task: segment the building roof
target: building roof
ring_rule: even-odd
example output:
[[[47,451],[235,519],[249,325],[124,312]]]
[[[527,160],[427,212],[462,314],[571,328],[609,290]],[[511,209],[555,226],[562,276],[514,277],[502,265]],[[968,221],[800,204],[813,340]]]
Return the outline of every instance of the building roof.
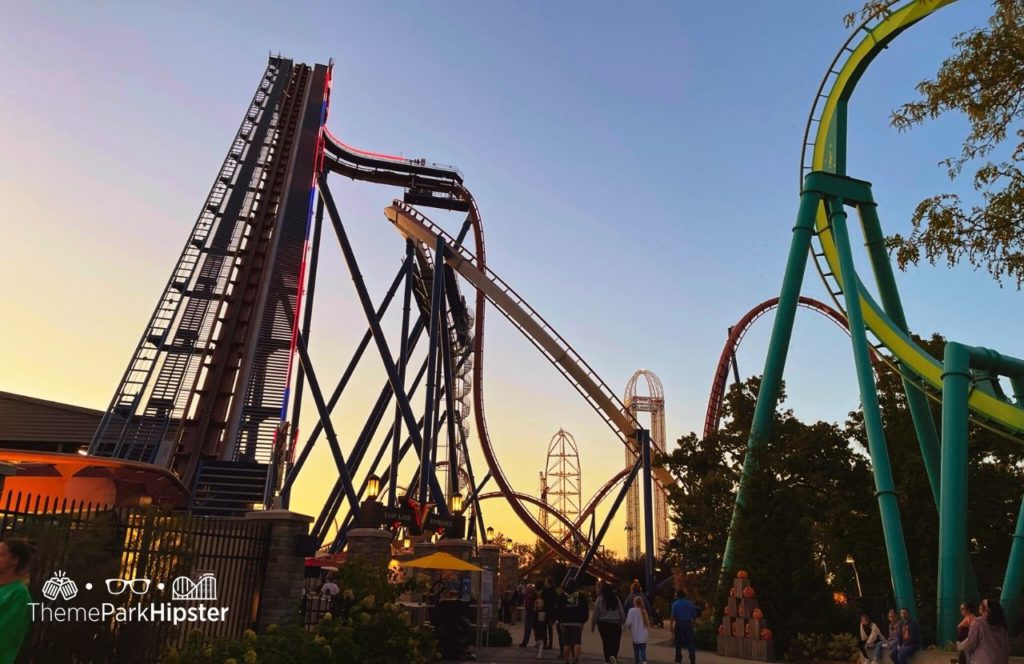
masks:
[[[89,444],[103,415],[102,411],[0,391],[0,447],[5,443],[68,443]]]

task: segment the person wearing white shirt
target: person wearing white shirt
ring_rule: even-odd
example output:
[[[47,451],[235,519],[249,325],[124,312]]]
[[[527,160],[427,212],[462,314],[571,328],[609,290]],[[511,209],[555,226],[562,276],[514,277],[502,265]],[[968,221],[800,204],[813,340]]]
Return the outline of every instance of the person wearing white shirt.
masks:
[[[633,643],[634,660],[638,664],[646,664],[646,652],[649,635],[650,621],[642,598],[638,596],[634,598],[633,607],[629,609],[624,625],[630,632]]]

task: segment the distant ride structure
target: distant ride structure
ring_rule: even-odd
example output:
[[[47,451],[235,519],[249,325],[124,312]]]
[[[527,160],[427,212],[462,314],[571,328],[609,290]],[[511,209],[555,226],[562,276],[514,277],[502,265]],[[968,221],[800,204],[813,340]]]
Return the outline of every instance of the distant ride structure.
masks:
[[[960,603],[977,594],[968,549],[966,514],[967,486],[967,424],[969,416],[1017,441],[1024,442],[1024,361],[987,349],[949,341],[942,360],[933,357],[912,339],[896,285],[870,183],[847,175],[847,125],[849,102],[859,80],[873,61],[900,33],[953,0],[912,0],[893,2],[858,26],[833,59],[814,99],[806,127],[800,169],[800,203],[740,481],[722,568],[723,579],[743,562],[735,560],[733,536],[737,520],[742,520],[749,478],[758,471],[759,450],[768,442],[772,417],[777,403],[808,253],[848,323],[888,560],[896,604],[916,611],[915,597],[882,423],[871,359],[872,349],[899,372],[939,515],[939,543],[937,610],[938,642],[954,641]],[[1019,603],[1024,583],[1024,499],[1013,540],[1000,600],[1012,610]],[[866,288],[857,271],[847,225],[847,207],[857,210],[879,299]],[[942,400],[941,441],[927,401],[929,396]]]
[[[642,413],[649,414],[650,420],[649,429],[653,448],[659,454],[664,454],[666,450],[665,415],[665,402],[664,389],[659,376],[646,369],[639,369],[631,376],[625,388],[623,402],[631,417],[640,422]],[[641,517],[641,498],[639,486],[633,485],[626,498],[627,506],[626,530],[627,536],[627,558],[632,559],[640,558],[642,552],[641,539],[643,524]],[[654,522],[656,555],[660,555],[670,535],[669,516],[665,489],[659,486],[654,493],[654,508],[652,517]],[[626,447],[625,452],[625,466],[628,470],[636,462],[636,452]],[[647,386],[646,394],[641,394],[639,389],[641,381]]]
[[[546,456],[546,466],[541,478],[542,488],[542,499],[548,507],[541,509],[540,517],[543,527],[554,535],[561,543],[570,531],[563,521],[550,519],[549,514],[553,511],[563,515],[569,522],[575,522],[580,516],[582,508],[582,472],[578,449],[575,439],[572,434],[560,428],[550,440]]]

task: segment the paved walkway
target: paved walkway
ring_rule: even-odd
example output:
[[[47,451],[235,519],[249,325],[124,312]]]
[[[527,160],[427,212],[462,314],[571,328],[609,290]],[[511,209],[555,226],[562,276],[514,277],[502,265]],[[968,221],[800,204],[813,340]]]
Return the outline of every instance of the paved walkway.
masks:
[[[534,663],[540,661],[559,663],[564,661],[556,650],[543,650],[543,660],[536,659],[537,651],[535,647],[519,648],[518,644],[522,637],[522,623],[515,625],[500,625],[512,633],[514,646],[498,648],[474,648],[478,664],[516,663],[521,664]],[[674,660],[674,650],[671,644],[671,636],[667,629],[651,628],[651,640],[648,645],[648,663],[653,664],[671,664]],[[581,664],[600,664],[604,662],[600,638],[596,632],[591,633],[588,626],[584,630]],[[697,658],[698,664],[751,664],[748,660],[725,657],[710,652],[698,651]],[[627,630],[623,636],[618,659],[619,664],[633,664],[632,644]],[[688,662],[688,655],[684,652],[684,662]]]

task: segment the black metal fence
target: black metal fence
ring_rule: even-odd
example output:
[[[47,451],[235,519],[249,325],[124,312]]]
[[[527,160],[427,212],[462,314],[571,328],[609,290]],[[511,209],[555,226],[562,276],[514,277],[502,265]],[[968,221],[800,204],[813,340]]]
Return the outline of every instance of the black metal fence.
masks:
[[[58,501],[11,493],[0,507],[0,538],[25,537],[36,546],[28,585],[32,596],[30,628],[18,662],[154,662],[172,646],[180,646],[194,629],[212,637],[238,636],[255,621],[269,540],[269,527],[266,522],[222,517],[202,517],[162,512],[154,507],[117,508],[85,502]]]

